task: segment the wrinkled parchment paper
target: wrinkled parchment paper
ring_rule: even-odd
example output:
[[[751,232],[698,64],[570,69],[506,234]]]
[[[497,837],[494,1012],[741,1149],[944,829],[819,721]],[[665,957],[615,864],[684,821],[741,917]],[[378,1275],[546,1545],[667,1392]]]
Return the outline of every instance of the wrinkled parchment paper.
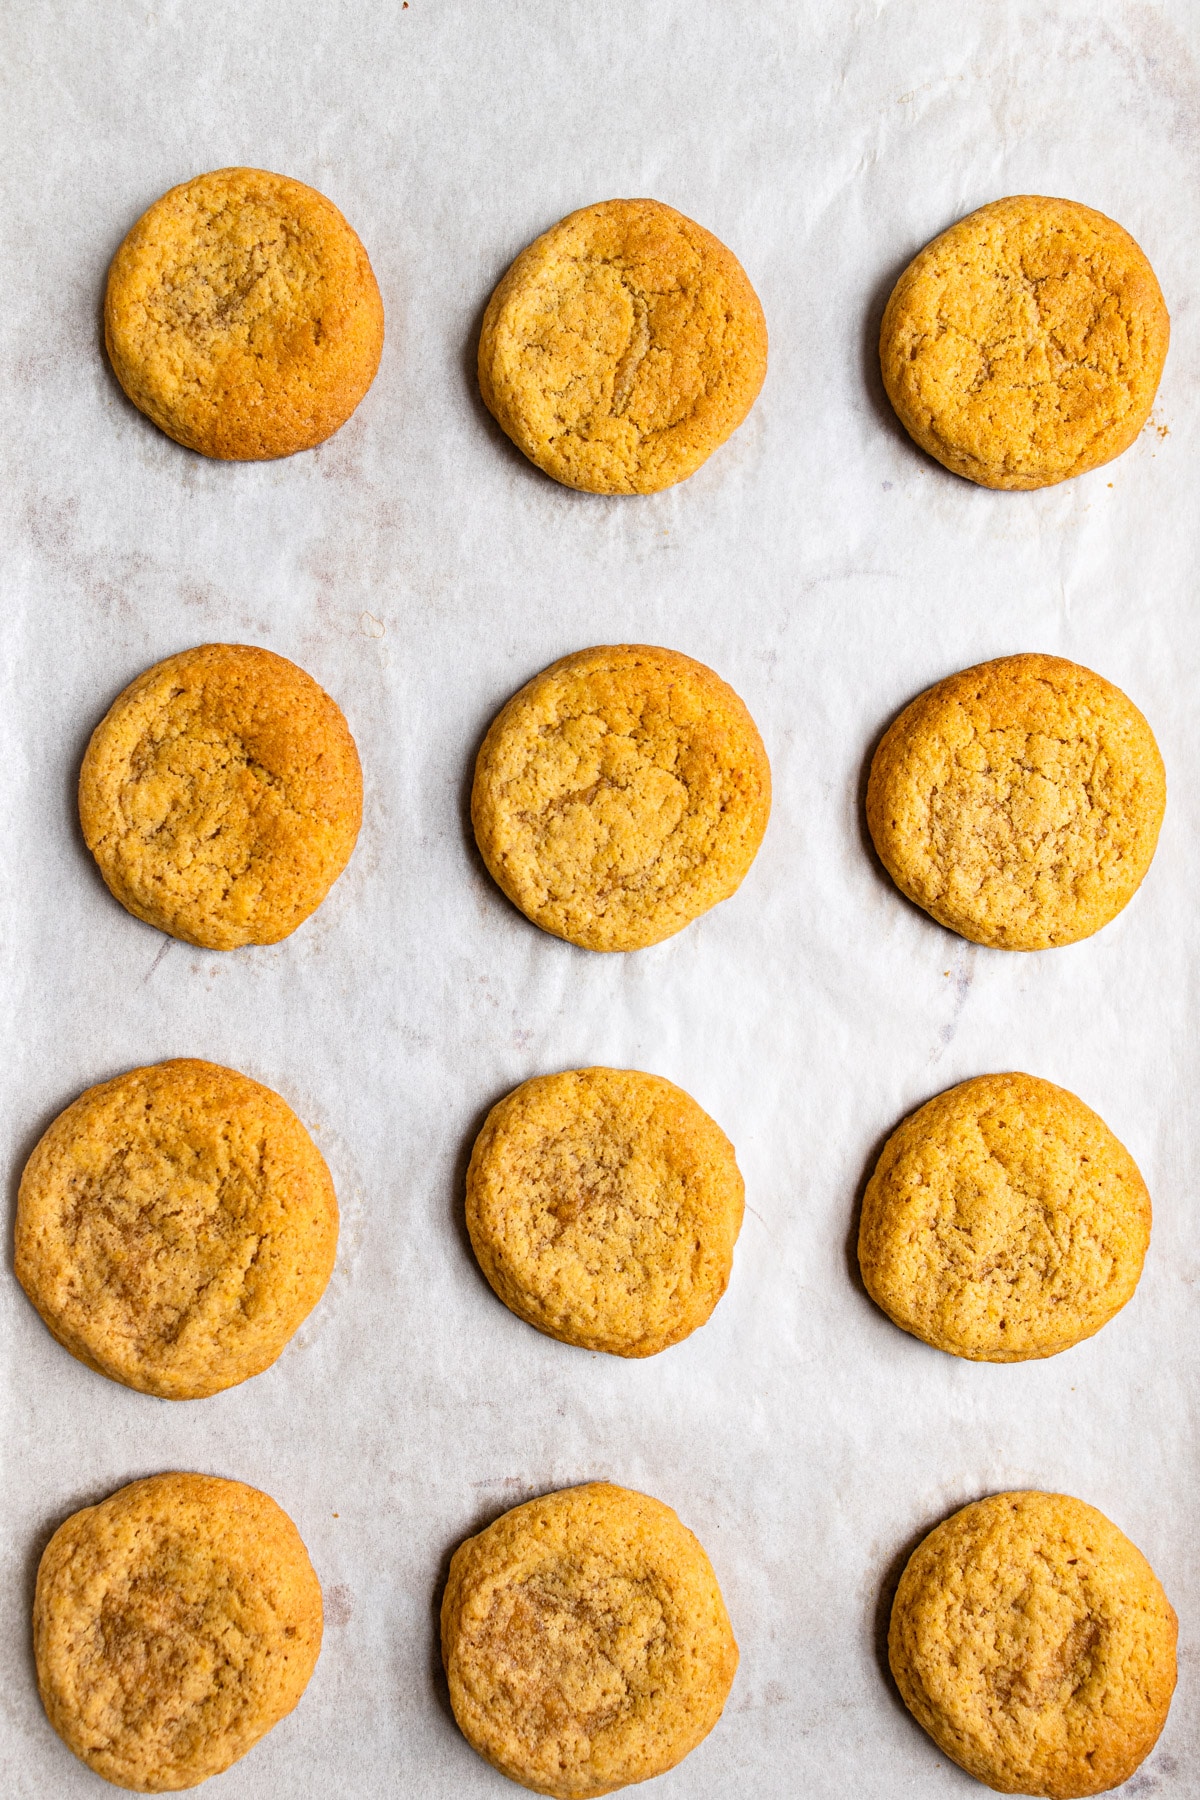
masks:
[[[272,1371],[218,1398],[171,1405],[92,1375],[53,1343],[6,1268],[0,1287],[4,1509],[0,1547],[0,1787],[6,1795],[69,1800],[109,1792],[59,1744],[36,1700],[27,1620],[39,1551],[65,1515],[145,1472],[194,1467],[261,1485],[297,1520],[326,1590],[326,1646],[300,1709],[211,1789],[225,1800],[511,1794],[456,1733],[439,1669],[434,1621],[449,1553],[463,1535],[535,1492],[605,1476],[669,1501],[711,1553],[742,1648],[728,1711],[705,1745],[648,1795],[930,1798],[979,1792],[908,1719],[880,1663],[889,1586],[917,1537],[961,1502],[1007,1486],[1064,1489],[1100,1506],[1150,1556],[1181,1616],[1181,1682],[1164,1738],[1129,1792],[1191,1795],[1200,1748],[1196,1201],[1198,774],[1197,417],[1200,155],[1200,20],[1189,0],[942,6],[935,1],[533,0],[208,0],[52,1],[4,10],[2,389],[4,1158],[10,1219],[21,1164],[48,1121],[88,1083],[173,1054],[224,1061],[281,1091],[317,1136],[344,1208],[340,1256],[328,1295]],[[486,879],[465,823],[471,759],[494,710],[528,676],[569,649],[620,639],[670,645],[714,665],[751,706],[774,763],[775,810],[761,855],[738,895],[669,943],[625,958],[576,951],[527,925]],[[1089,943],[1033,956],[972,948],[899,899],[867,850],[860,804],[867,760],[882,727],[917,690],[976,659],[1029,648],[1072,656],[1120,683],[1149,716],[1169,768],[1169,809],[1154,869],[1125,915]],[[277,948],[201,953],[134,921],[108,896],[79,837],[72,795],[87,735],[119,689],[154,659],[212,638],[266,645],[306,667],[343,705],[366,767],[366,821],[354,861],[316,917]],[[1153,261],[1173,315],[1173,342],[1152,424],[1118,463],[1039,494],[992,494],[949,476],[910,445],[883,401],[873,346],[889,285],[917,247],[980,202],[1027,190],[1079,198],[1125,223]],[[1064,1083],[1097,1109],[1137,1157],[1155,1199],[1154,1239],[1137,1297],[1098,1338],[1040,1365],[972,1366],[896,1331],[858,1287],[852,1253],[857,1196],[883,1138],[915,1104],[969,1074],[1014,1067]],[[471,374],[482,306],[515,252],[572,207],[620,194],[661,197],[712,229],[743,259],[771,326],[771,372],[750,421],[690,482],[654,498],[603,499],[561,489],[524,462],[483,412]],[[378,381],[348,426],[318,451],[263,466],[210,463],[172,444],[126,403],[102,357],[98,316],[107,261],[130,224],[170,184],[236,161],[288,172],[329,194],[363,236],[383,289],[389,336]],[[495,1301],[471,1259],[462,1217],[464,1163],[487,1106],[530,1074],[598,1062],[646,1069],[682,1083],[734,1139],[749,1202],[730,1290],[705,1330],[643,1364],[575,1351],[539,1336]]]

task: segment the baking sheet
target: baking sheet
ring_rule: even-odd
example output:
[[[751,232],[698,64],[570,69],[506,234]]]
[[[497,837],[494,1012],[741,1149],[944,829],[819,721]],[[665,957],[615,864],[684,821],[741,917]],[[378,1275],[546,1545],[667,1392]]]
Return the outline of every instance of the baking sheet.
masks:
[[[10,1216],[22,1161],[49,1120],[88,1083],[175,1054],[225,1061],[279,1090],[315,1132],[344,1208],[339,1262],[327,1297],[271,1372],[218,1398],[171,1405],[87,1372],[51,1341],[7,1270],[1,1282],[0,1788],[9,1796],[110,1793],[60,1745],[36,1701],[27,1620],[38,1554],[63,1516],[143,1473],[193,1467],[261,1485],[296,1519],[326,1590],[325,1650],[300,1709],[212,1788],[228,1800],[309,1794],[474,1797],[513,1793],[458,1737],[439,1670],[434,1619],[449,1552],[465,1533],[536,1492],[603,1476],[659,1495],[699,1534],[717,1569],[742,1649],[729,1709],[705,1745],[647,1795],[966,1796],[979,1791],[911,1723],[880,1666],[889,1584],[918,1535],[963,1501],[1008,1486],[1065,1489],[1103,1508],[1151,1558],[1181,1616],[1181,1682],[1163,1740],[1129,1792],[1190,1794],[1200,1742],[1195,1162],[1198,623],[1195,508],[1200,71],[1190,2],[999,4],[515,0],[52,3],[4,10],[3,578],[4,1163]],[[774,817],[740,894],[666,945],[625,958],[588,954],[536,932],[487,881],[465,821],[472,754],[500,702],[564,651],[620,639],[666,644],[709,662],[746,698],[774,763]],[[1119,682],[1148,714],[1167,762],[1171,796],[1156,864],[1127,913],[1090,943],[1030,957],[969,947],[899,899],[867,851],[860,803],[868,754],[887,720],[928,682],[981,658],[1027,648],[1069,655]],[[260,643],[301,663],[345,708],[366,768],[366,820],[355,859],[318,915],[282,946],[219,955],[168,941],[111,900],[80,841],[72,795],[86,736],[118,690],[153,659],[211,638]],[[912,252],[986,199],[1023,190],[1076,197],[1122,220],[1152,257],[1173,315],[1173,342],[1152,424],[1118,463],[1039,494],[992,494],[952,478],[910,446],[883,401],[872,348],[885,295]],[[1065,1084],[1098,1110],[1138,1158],[1156,1203],[1153,1243],[1137,1297],[1096,1339],[1041,1365],[976,1367],[939,1354],[892,1328],[855,1281],[855,1202],[882,1139],[907,1110],[963,1077],[1013,1067]],[[690,482],[656,497],[610,500],[565,491],[523,462],[484,413],[470,375],[482,306],[513,254],[564,212],[594,199],[649,194],[712,228],[744,261],[770,322],[771,373],[750,421]],[[384,292],[389,336],[378,381],[348,426],[318,451],[268,465],[215,465],[171,444],[126,403],[100,354],[99,305],[107,262],[130,223],[173,182],[236,161],[288,172],[329,194],[363,236]],[[644,1364],[589,1354],[541,1338],[496,1302],[470,1258],[462,1217],[465,1158],[488,1105],[530,1074],[595,1062],[649,1069],[684,1085],[735,1140],[749,1201],[730,1290],[704,1331]]]

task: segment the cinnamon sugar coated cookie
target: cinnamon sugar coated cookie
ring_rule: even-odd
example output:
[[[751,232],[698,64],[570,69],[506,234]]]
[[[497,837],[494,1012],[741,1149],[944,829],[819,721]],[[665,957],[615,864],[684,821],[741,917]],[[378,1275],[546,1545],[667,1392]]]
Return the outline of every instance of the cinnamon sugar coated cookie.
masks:
[[[936,1744],[967,1772],[996,1791],[1066,1800],[1102,1793],[1126,1781],[1151,1751],[1165,1723],[1176,1679],[1177,1618],[1147,1560],[1098,1510],[1066,1495],[1012,1491],[965,1506],[926,1537],[909,1560],[895,1596],[889,1634],[889,1663],[905,1703]]]
[[[864,1283],[873,1300],[902,1328],[938,1348],[970,1359],[1008,1362],[1053,1355],[1094,1334],[1132,1297],[1141,1272],[1151,1228],[1151,1200],[1133,1159],[1098,1116],[1072,1093],[1026,1074],[977,1076],[937,1096],[904,1121],[887,1142],[864,1194],[858,1251]]]
[[[767,331],[760,304],[737,258],[708,231],[661,202],[639,199],[607,201],[575,211],[533,242],[518,257],[493,293],[484,318],[478,352],[478,377],[484,401],[506,434],[537,466],[565,485],[598,493],[651,493],[689,477],[746,418],[762,385],[767,363]]]
[[[580,946],[603,951],[633,950],[660,942],[736,891],[758,851],[770,809],[770,768],[759,733],[743,702],[711,669],[677,652],[646,646],[618,644],[567,655],[527,683],[496,716],[477,757],[471,804],[476,839],[488,871],[511,901],[541,928]]]
[[[14,1272],[53,1335],[86,1366],[136,1389],[174,1400],[206,1397],[270,1367],[324,1292],[334,1265],[338,1232],[337,1198],[324,1160],[299,1120],[277,1093],[232,1070],[194,1058],[143,1067],[87,1090],[49,1126],[28,1160],[19,1186]]]
[[[1034,489],[1083,473],[1118,456],[1134,441],[1150,414],[1167,352],[1170,320],[1157,280],[1145,256],[1128,232],[1099,212],[1069,200],[1017,195],[985,205],[947,230],[918,254],[898,280],[883,315],[879,352],[885,389],[903,425],[920,446],[954,473],[994,489]]]
[[[1151,730],[1138,708],[1114,684],[1076,664],[1050,655],[1022,654],[984,663],[947,678],[919,695],[892,724],[874,754],[865,801],[869,828],[881,861],[901,891],[943,925],[976,942],[1009,950],[1036,950],[1073,943],[1108,924],[1133,897],[1152,861],[1166,802],[1165,770]]]
[[[744,1187],[729,1139],[684,1090],[659,1077],[629,1070],[590,1068],[528,1080],[493,1107],[475,1143],[467,1178],[466,1219],[476,1256],[494,1291],[520,1317],[556,1339],[584,1348],[634,1357],[648,1356],[680,1341],[707,1320],[727,1286],[743,1214]]]
[[[472,1748],[512,1781],[560,1800],[589,1800],[671,1769],[699,1744],[720,1718],[739,1661],[736,1643],[711,1565],[698,1541],[669,1507],[643,1494],[598,1482],[547,1495],[509,1511],[454,1552],[441,1612],[442,1651],[455,1717]]]
[[[118,380],[133,403],[175,441],[212,458],[255,461],[286,456],[319,444],[344,424],[370,387],[380,361],[384,331],[383,306],[366,252],[353,230],[330,200],[300,182],[266,171],[236,167],[201,175],[167,192],[138,220],[119,247],[109,270],[104,312],[106,347]]]
[[[349,860],[362,822],[362,775],[354,739],[338,706],[303,669],[264,648],[212,643],[171,656],[147,670],[120,694],[92,735],[79,776],[79,809],[83,835],[111,892],[133,915],[182,940],[213,950],[274,943],[290,935],[318,907]]]
[[[156,1794],[191,1787],[228,1768],[297,1705],[316,1664],[322,1637],[322,1597],[319,1583],[294,1524],[270,1497],[237,1481],[190,1473],[168,1473],[135,1482],[67,1519],[47,1545],[38,1572],[32,1619],[39,1692],[51,1723],[75,1755],[102,1778],[122,1788]]]

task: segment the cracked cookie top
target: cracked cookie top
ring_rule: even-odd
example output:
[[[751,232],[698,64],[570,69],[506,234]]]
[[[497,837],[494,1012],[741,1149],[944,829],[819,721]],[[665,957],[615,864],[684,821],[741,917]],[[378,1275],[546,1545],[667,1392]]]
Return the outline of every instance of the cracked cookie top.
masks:
[[[881,861],[902,892],[947,927],[978,943],[1013,950],[1036,950],[1068,944],[1095,933],[1119,913],[1140,885],[1154,854],[1166,800],[1165,772],[1151,729],[1137,707],[1113,683],[1063,658],[1023,653],[976,666],[941,681],[914,700],[889,727],[872,760],[866,803],[868,825]]]
[[[935,1097],[904,1121],[888,1140],[864,1194],[858,1248],[864,1284],[874,1301],[902,1328],[938,1348],[969,1359],[1007,1362],[1051,1356],[1094,1334],[1126,1304],[1137,1286],[1150,1237],[1151,1201],[1134,1160],[1099,1117],[1069,1091],[1026,1074],[977,1076]]]
[[[1014,196],[985,205],[950,228],[919,252],[897,282],[884,312],[879,343],[884,388],[904,427],[920,446],[950,470],[987,487],[1031,490],[1083,473],[1120,455],[1140,433],[1153,405],[1169,341],[1169,316],[1153,269],[1131,235],[1106,216],[1076,202],[1038,196]]]
[[[154,1794],[188,1788],[228,1768],[296,1706],[316,1665],[322,1638],[322,1598],[319,1582],[293,1522],[268,1495],[236,1481],[192,1473],[166,1473],[137,1481],[65,1520],[48,1543],[39,1565],[33,1613],[34,1649],[39,1691],[50,1721],[71,1750],[92,1770],[116,1786]]]
[[[475,836],[488,870],[506,895],[539,927],[580,946],[603,951],[631,950],[661,942],[736,890],[755,858],[770,810],[770,769],[760,736],[743,702],[711,669],[681,654],[647,645],[600,646],[566,656],[534,678],[497,714],[477,757],[471,805]]]
[[[383,304],[364,247],[336,207],[321,194],[294,179],[239,166],[201,175],[167,192],[136,222],[118,249],[109,270],[104,312],[106,345],[113,368],[129,399],[171,438],[203,455],[228,460],[270,460],[316,446],[344,424],[366,393],[379,366],[384,334]]]
[[[474,1251],[492,1288],[516,1314],[552,1337],[577,1346],[632,1357],[650,1356],[678,1342],[707,1321],[728,1283],[743,1212],[744,1189],[732,1145],[717,1125],[687,1093],[659,1076],[599,1067],[533,1078],[494,1105],[476,1141],[467,1176],[466,1218]]]
[[[52,1123],[32,1152],[21,1179],[15,1233],[15,1274],[52,1333],[80,1362],[127,1386],[173,1400],[204,1397],[234,1385],[270,1367],[324,1291],[333,1268],[338,1236],[338,1205],[327,1166],[305,1128],[278,1094],[233,1070],[195,1059],[178,1059],[132,1071],[87,1090]]]
[[[745,419],[766,377],[767,335],[761,306],[738,260],[714,236],[675,210],[651,199],[600,202],[569,215],[523,250],[496,288],[485,313],[478,350],[478,375],[483,400],[508,436],[538,467],[568,486],[600,493],[650,493],[690,476]]]
[[[355,744],[338,705],[301,668],[269,651],[247,645],[210,644],[174,655],[148,669],[121,693],[93,733],[80,771],[79,806],[83,835],[115,897],[135,916],[180,939],[214,950],[273,943],[287,937],[317,908],[348,861],[362,820],[362,776]]]
[[[513,1781],[559,1800],[589,1800],[670,1770],[701,1742],[720,1717],[737,1668],[737,1647],[712,1567],[701,1545],[670,1508],[651,1497],[606,1483],[594,1483],[546,1495],[515,1508],[460,1545],[452,1560],[441,1612],[442,1653],[456,1720],[473,1749]]]
[[[915,1550],[901,1578],[891,1613],[888,1658],[901,1695],[917,1720],[944,1752],[976,1779],[1001,1792],[1068,1800],[1101,1793],[1126,1781],[1151,1751],[1165,1723],[1176,1680],[1177,1616],[1142,1553],[1097,1509],[1066,1495],[1028,1491],[997,1494],[967,1506],[936,1527]]]

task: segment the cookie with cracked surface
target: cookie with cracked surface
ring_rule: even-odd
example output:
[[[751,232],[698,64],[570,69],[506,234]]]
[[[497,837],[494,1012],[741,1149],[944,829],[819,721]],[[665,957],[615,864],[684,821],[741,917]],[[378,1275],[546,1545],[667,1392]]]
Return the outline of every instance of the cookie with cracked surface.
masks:
[[[609,201],[574,211],[527,247],[500,281],[485,312],[478,352],[478,377],[483,400],[506,434],[533,463],[564,485],[602,494],[656,492],[689,477],[745,420],[763,384],[767,360],[767,331],[759,301],[737,258],[709,232],[662,202],[639,199]]]
[[[689,1754],[717,1723],[731,1688],[739,1655],[714,1572],[700,1544],[669,1507],[646,1495],[601,1482],[549,1494],[517,1507],[459,1546],[453,1557],[441,1611],[442,1652],[455,1718],[471,1746],[501,1773],[531,1790],[563,1800],[590,1800],[665,1772]]]
[[[1072,1093],[1023,1073],[977,1076],[937,1096],[905,1120],[887,1141],[864,1195],[857,1251],[869,1294],[897,1325],[935,1347],[969,1359],[1008,1362],[1051,1356],[1093,1335],[1133,1297],[1151,1235],[1151,1200],[1134,1160],[1099,1117]]]
[[[278,1094],[231,1069],[194,1059],[179,1059],[135,1070],[87,1090],[49,1126],[28,1160],[19,1186],[14,1272],[54,1337],[86,1366],[137,1390],[170,1399],[191,1399],[219,1392],[269,1368],[323,1294],[333,1268],[338,1234],[338,1205],[326,1163],[302,1124]]]
[[[1151,864],[1165,807],[1166,785],[1161,755],[1145,717],[1120,689],[1090,670],[1058,657],[1024,653],[981,664],[949,677],[919,695],[892,724],[874,754],[868,784],[865,814],[882,864],[902,892],[944,926],[979,944],[1029,952],[1073,943],[1096,932],[1126,907]]]
[[[566,656],[529,681],[497,714],[477,757],[471,804],[476,839],[489,873],[512,902],[541,928],[584,948],[626,952],[658,943],[734,892],[750,868],[766,828],[771,796],[769,763],[759,733],[743,702],[711,669],[679,653],[646,645],[600,646]]]
[[[48,1544],[38,1570],[33,1615],[34,1650],[39,1690],[49,1720],[72,1752],[103,1779],[132,1791],[158,1793],[191,1787],[228,1768],[298,1704],[318,1659],[322,1634],[322,1590],[294,1523],[270,1497],[237,1481],[190,1473],[166,1473],[139,1480],[65,1520]]]
[[[1076,202],[1038,196],[1015,196],[984,205],[925,246],[900,277],[883,312],[879,354],[885,390],[903,425],[918,445],[955,474],[996,489],[1035,489],[1085,472],[1119,456],[1136,438],[1150,414],[1169,344],[1169,317],[1157,280],[1145,255],[1127,231],[1104,215]]]
[[[104,313],[106,347],[116,376],[131,401],[172,439],[213,459],[256,460],[284,457],[319,444],[342,426],[365,396],[379,366],[384,334],[383,304],[366,252],[354,231],[329,199],[302,183],[267,171],[237,167],[200,175],[163,195],[131,228],[109,266]]]
[[[595,1067],[529,1079],[493,1107],[475,1143],[467,1176],[466,1218],[474,1252],[492,1288],[514,1313],[548,1335],[578,1347],[632,1357],[650,1356],[680,1341],[707,1321],[728,1283],[744,1205],[744,1186],[729,1139],[689,1095],[663,1078],[636,1071]]]
[[[303,669],[268,650],[245,645],[209,644],[174,655],[146,670],[120,694],[93,733],[80,770],[79,809],[83,835],[112,894],[135,916],[176,938],[206,948],[223,950],[281,941],[315,912],[350,859],[362,820],[362,774],[356,747],[340,708]]]
[[[939,1748],[975,1778],[997,1791],[1065,1800],[1102,1793],[1126,1781],[1151,1751],[1165,1723],[1176,1679],[1177,1618],[1150,1565],[1130,1541],[1098,1510],[1067,1495],[1025,1491],[998,1494],[967,1506],[937,1527],[915,1550],[901,1578],[891,1613],[888,1660],[905,1703]]]

